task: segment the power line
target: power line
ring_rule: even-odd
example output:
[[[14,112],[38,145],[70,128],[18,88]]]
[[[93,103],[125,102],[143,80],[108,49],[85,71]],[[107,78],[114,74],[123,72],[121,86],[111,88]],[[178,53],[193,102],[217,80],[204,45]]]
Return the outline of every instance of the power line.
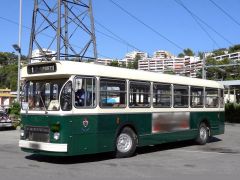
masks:
[[[134,15],[125,9],[117,3],[112,0],[109,0],[109,1],[121,10],[134,19],[138,22],[146,27],[160,37],[164,39],[176,47],[181,50],[183,50],[183,48],[179,45],[163,35],[152,27],[144,22]]]
[[[12,24],[19,25],[19,23],[17,22],[4,17],[0,16],[0,20],[1,19]],[[43,32],[39,33],[44,36],[49,38],[53,38],[53,37],[45,33],[41,33]],[[97,54],[101,56],[103,56],[101,57],[112,59],[110,57],[103,55],[99,53]],[[23,28],[24,28],[28,30],[31,30],[31,28],[27,26],[23,25],[22,24]],[[76,48],[81,48],[78,46],[73,44],[73,46],[78,47]]]
[[[209,38],[210,39],[211,39],[214,44],[219,48],[221,47],[219,45],[209,33],[202,25],[197,19],[194,15],[182,2],[175,0],[175,2],[184,8],[191,16],[198,25],[202,30],[202,31],[206,32],[205,33]]]
[[[212,0],[208,0],[220,10],[234,22],[239,26],[240,26],[240,23],[227,12],[215,2]]]
[[[185,6],[181,0],[179,0],[180,2],[181,3],[177,2],[180,6],[181,6],[186,10],[190,12],[191,12],[191,13],[195,18],[196,16],[197,21],[198,20],[214,32],[220,37],[224,40],[231,45],[233,45],[233,43],[226,38],[211,26],[208,24],[198,16],[191,11]],[[174,1],[176,2],[176,0]]]
[[[131,47],[136,50],[141,51],[139,49],[125,40],[116,34],[114,33],[109,29],[105,26],[101,24],[101,23],[96,20],[96,17],[95,19],[95,23],[102,27],[104,29],[111,34],[117,38],[114,38],[114,39],[123,43]],[[107,36],[110,37],[112,36]],[[102,33],[101,31],[100,33]],[[106,35],[105,33],[104,35]]]

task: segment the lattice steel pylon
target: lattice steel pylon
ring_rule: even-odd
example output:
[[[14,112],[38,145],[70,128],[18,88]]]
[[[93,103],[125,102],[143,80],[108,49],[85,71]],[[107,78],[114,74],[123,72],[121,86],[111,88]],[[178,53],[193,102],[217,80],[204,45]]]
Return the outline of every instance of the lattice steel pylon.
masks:
[[[92,9],[92,0],[34,0],[34,7],[32,19],[32,24],[28,56],[29,60],[37,59],[48,60],[56,59],[57,60],[66,60],[73,59],[81,61],[85,58],[89,59],[90,58],[96,59],[97,57],[96,39],[95,35],[94,20]],[[38,57],[33,57],[33,49],[38,49],[41,55]]]

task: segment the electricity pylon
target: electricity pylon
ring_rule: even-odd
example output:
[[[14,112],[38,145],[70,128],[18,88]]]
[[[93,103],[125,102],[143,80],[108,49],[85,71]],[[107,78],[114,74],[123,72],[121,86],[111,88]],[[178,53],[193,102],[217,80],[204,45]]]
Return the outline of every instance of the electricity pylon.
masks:
[[[61,60],[76,59],[80,61],[86,58],[87,59],[92,58],[96,59],[97,57],[96,39],[95,35],[94,20],[92,10],[92,0],[34,0],[34,8],[32,18],[32,24],[29,48],[29,52],[28,56],[30,60],[35,58],[45,60],[53,60],[51,59]],[[41,57],[33,57],[32,54],[34,49],[38,49],[40,51]],[[55,53],[49,53],[49,50],[53,50]]]

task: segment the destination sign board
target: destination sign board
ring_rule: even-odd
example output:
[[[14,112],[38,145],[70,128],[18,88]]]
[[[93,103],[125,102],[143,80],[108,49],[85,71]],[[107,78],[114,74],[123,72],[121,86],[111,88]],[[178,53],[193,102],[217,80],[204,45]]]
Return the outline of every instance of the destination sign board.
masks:
[[[29,75],[30,74],[34,74],[49,73],[56,72],[57,68],[55,63],[50,63],[46,64],[42,64],[32,65],[28,65],[27,70]]]

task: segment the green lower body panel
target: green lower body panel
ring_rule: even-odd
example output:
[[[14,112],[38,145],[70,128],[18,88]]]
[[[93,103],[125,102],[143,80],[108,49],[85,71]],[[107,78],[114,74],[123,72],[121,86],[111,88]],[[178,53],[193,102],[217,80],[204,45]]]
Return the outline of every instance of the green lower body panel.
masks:
[[[42,132],[44,135],[44,139],[40,138],[40,141],[56,144],[67,144],[67,152],[63,152],[45,151],[40,149],[28,148],[22,147],[22,150],[27,152],[55,156],[69,156],[98,153],[111,151],[115,151],[115,144],[118,133],[126,126],[131,127],[138,137],[138,146],[144,146],[179,141],[194,139],[197,137],[199,124],[204,121],[209,127],[211,131],[211,135],[216,135],[224,133],[224,112],[172,112],[166,113],[157,113],[113,114],[81,115],[67,115],[63,116],[51,115],[22,115],[22,119],[23,129],[25,129],[25,136],[20,138],[23,140],[38,141]],[[56,131],[61,134],[58,140],[54,138]],[[169,131],[161,131],[162,126]],[[155,127],[153,122],[161,123]],[[172,122],[176,125],[173,127],[169,127]]]

